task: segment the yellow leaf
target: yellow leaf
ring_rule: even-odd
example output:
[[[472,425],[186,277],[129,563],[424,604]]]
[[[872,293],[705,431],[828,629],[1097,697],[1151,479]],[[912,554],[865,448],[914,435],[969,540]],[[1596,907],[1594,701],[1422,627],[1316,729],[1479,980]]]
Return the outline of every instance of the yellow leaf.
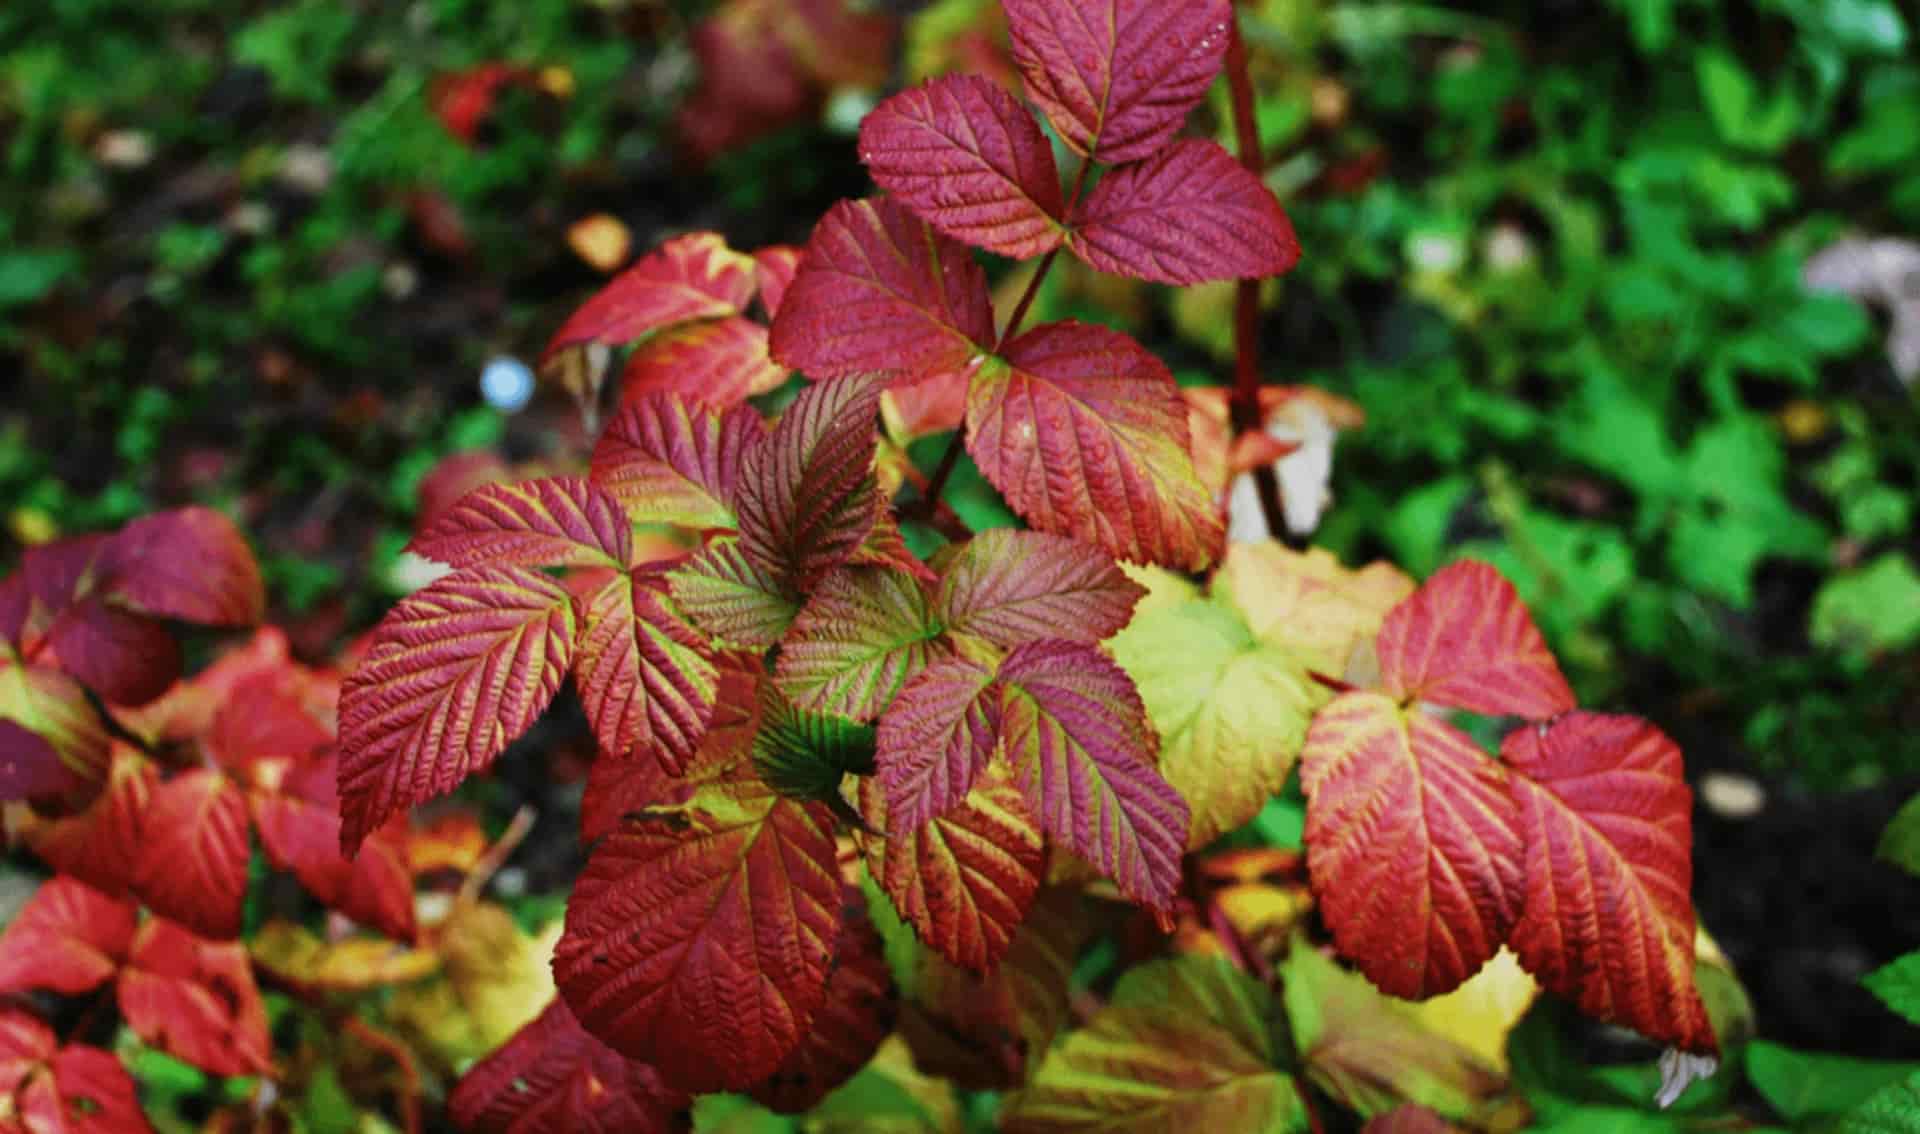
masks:
[[[609,214],[601,213],[582,218],[568,228],[567,237],[569,247],[588,265],[601,272],[612,272],[628,259],[631,248],[631,233],[625,224]]]

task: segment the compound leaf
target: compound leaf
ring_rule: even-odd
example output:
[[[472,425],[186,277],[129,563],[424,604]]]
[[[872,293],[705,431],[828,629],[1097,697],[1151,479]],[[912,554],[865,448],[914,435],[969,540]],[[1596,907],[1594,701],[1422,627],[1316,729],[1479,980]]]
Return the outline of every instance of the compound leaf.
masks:
[[[935,229],[965,243],[1014,258],[1037,257],[1061,244],[1064,201],[1051,147],[1030,113],[1000,86],[978,75],[949,75],[899,93],[882,102],[861,122],[860,153],[875,181]]]
[[[153,1134],[141,1107],[134,1083],[117,1056],[95,1047],[80,1045],[60,1047],[53,1031],[27,1011],[0,1007],[0,1112],[9,1115],[9,1129],[50,1134]]]
[[[774,676],[781,689],[800,707],[870,721],[878,718],[909,678],[947,652],[939,640],[942,627],[933,615],[926,591],[918,579],[903,572],[867,566],[838,569],[823,578],[795,619],[783,645]]]
[[[1207,491],[1197,477],[1188,448],[1187,413],[1174,381],[1164,365],[1127,336],[1104,327],[1067,322],[1038,327],[1010,343],[1004,360],[990,360],[975,377],[967,404],[967,447],[983,474],[1034,527],[1096,544],[1118,558],[1200,570],[1220,551],[1225,535]]]
[[[748,557],[736,537],[723,537],[710,542],[705,549],[666,574],[672,598],[691,622],[717,645],[726,648],[764,650],[782,639],[799,610],[799,601],[783,581]]]
[[[841,917],[842,888],[829,816],[823,806],[781,799],[749,776],[710,786],[683,808],[644,810],[600,842],[576,884],[553,963],[557,984],[583,1025],[618,1051],[654,1066],[671,1087],[696,1092],[745,1089],[772,1075],[800,1043],[823,1000]]]
[[[1259,1134],[1283,1134],[1302,1125],[1301,1101],[1291,1077],[1277,1067],[1281,1054],[1273,1032],[1274,1005],[1269,991],[1218,957],[1190,956],[1155,961],[1126,972],[1108,1003],[1086,1027],[1070,1034],[1046,1056],[1031,1084],[1008,1098],[1002,1127],[1011,1134],[1057,1134],[1106,1131],[1228,1130]]]
[[[794,282],[785,295],[772,329],[772,354],[779,361],[818,379],[897,371],[905,382],[963,368],[994,341],[994,325],[985,273],[962,245],[938,233],[890,198],[838,202],[816,226]]]
[[[484,485],[467,494],[430,524],[408,546],[413,553],[458,568],[489,566],[565,566],[625,568],[631,555],[631,523],[617,500],[604,488],[585,478],[568,476]]]
[[[1254,279],[1284,274],[1299,261],[1300,247],[1284,210],[1260,179],[1214,141],[1191,139],[1175,143],[1144,161],[1119,168],[1104,176],[1073,216],[1070,246],[1086,263],[1104,272],[1178,286],[1215,280]]]
[[[466,1071],[447,1102],[450,1114],[461,1128],[477,1134],[617,1134],[624,1131],[690,1131],[690,1097],[664,1086],[652,1068],[619,1055],[580,1026],[563,999],[557,997],[532,1021],[523,1026],[508,1042]]]
[[[1510,941],[1523,966],[1549,990],[1574,1002],[1590,1016],[1627,1026],[1664,1043],[1702,1054],[1716,1052],[1716,1039],[1695,984],[1695,918],[1691,899],[1691,798],[1677,745],[1661,731],[1639,718],[1574,711],[1549,724],[1515,729],[1503,744],[1502,756],[1517,773],[1510,780],[1525,842],[1524,907]]]
[[[1045,859],[1042,836],[1023,796],[1010,782],[990,769],[959,804],[913,831],[891,828],[879,784],[869,779],[861,785],[862,811],[869,825],[885,835],[866,841],[868,870],[921,942],[956,966],[987,973],[1000,963],[1038,893]]]
[[[564,348],[592,343],[613,347],[627,344],[650,332],[695,320],[742,314],[753,297],[757,284],[754,259],[729,249],[721,236],[713,233],[695,233],[672,239],[619,275],[586,302],[563,324],[542,355],[543,362]]]
[[[993,668],[961,657],[934,663],[909,682],[883,716],[878,727],[876,760],[879,782],[885,794],[891,831],[898,835],[914,831],[962,801],[995,752],[1001,722],[1000,693]]]
[[[760,689],[763,679],[756,663],[752,669],[732,665],[720,667],[711,722],[692,758],[677,776],[669,774],[658,761],[602,759],[593,761],[581,803],[581,841],[590,844],[618,827],[625,816],[649,809],[683,805],[704,786],[736,770],[748,757],[760,729]]]
[[[1006,0],[1004,6],[1011,35],[1013,60],[1024,78],[1027,94],[1075,151],[1109,164],[1129,163],[1154,153],[1170,140],[1205,93],[1222,66],[1233,18],[1229,0],[1193,0],[1179,4],[1155,0]]]
[[[555,580],[524,568],[474,568],[442,578],[394,607],[376,630],[366,658],[347,679],[341,692],[339,785],[342,813],[341,847],[350,857],[366,835],[398,810],[452,789],[469,774],[488,765],[547,708],[564,678],[574,653],[576,618],[571,595]]]
[[[855,553],[871,533],[880,511],[874,472],[878,388],[870,383],[843,380],[807,387],[789,407],[766,440],[745,456],[735,496],[740,525],[740,548],[756,565],[804,591]]]
[[[717,412],[676,394],[656,392],[626,399],[596,445],[591,460],[591,478],[614,496],[634,523],[672,523],[700,529],[732,528],[736,523],[730,502],[745,454],[764,440],[765,428],[759,413],[744,405]]]
[[[633,351],[622,374],[622,401],[653,393],[670,393],[723,410],[736,406],[748,398],[776,390],[786,379],[789,371],[773,361],[768,351],[769,337],[766,327],[745,318],[734,316],[664,330]]]
[[[162,917],[151,917],[139,928],[130,957],[117,982],[118,1002],[128,1025],[144,1042],[214,1075],[257,1075],[270,1069],[272,1051],[266,1013],[244,946],[238,942],[217,943],[204,940]]]
[[[1015,648],[1001,664],[998,680],[1004,687],[999,735],[1001,747],[1043,830],[1107,873],[1127,896],[1158,910],[1169,910],[1178,881],[1189,821],[1188,803],[1154,769],[1157,743],[1138,694],[1126,673],[1094,646],[1078,642],[1037,641]]]
[[[1385,691],[1401,700],[1417,698],[1493,715],[1517,715],[1540,721],[1571,709],[1577,704],[1551,652],[1513,586],[1490,565],[1464,560],[1442,569],[1388,614],[1376,641]]]
[[[1121,571],[1110,555],[1065,537],[998,528],[979,534],[960,546],[943,571],[936,601],[939,616],[950,631],[977,637],[1007,650],[1039,638],[1099,641],[1126,625],[1144,590]]]
[[[668,771],[677,773],[691,757],[712,716],[717,682],[716,666],[704,653],[700,638],[667,603],[663,575],[641,573],[614,577],[587,601],[583,630],[574,662],[577,692],[603,753],[616,759],[657,759]]]
[[[126,955],[135,933],[138,909],[133,903],[114,899],[72,877],[57,876],[41,884],[0,935],[0,995],[45,989],[71,996],[90,991],[110,979]]]
[[[156,787],[142,821],[142,849],[134,880],[135,893],[157,914],[175,920],[206,937],[225,940],[237,937],[241,929],[250,852],[249,819],[245,793],[221,772],[201,767],[182,774]]]
[[[1339,950],[1386,994],[1411,999],[1438,995],[1459,986],[1497,952],[1520,913],[1523,895],[1521,834],[1503,769],[1459,730],[1422,711],[1404,711],[1391,698],[1373,692],[1342,694],[1316,715],[1308,735],[1300,774],[1309,801],[1304,835],[1312,886]]]

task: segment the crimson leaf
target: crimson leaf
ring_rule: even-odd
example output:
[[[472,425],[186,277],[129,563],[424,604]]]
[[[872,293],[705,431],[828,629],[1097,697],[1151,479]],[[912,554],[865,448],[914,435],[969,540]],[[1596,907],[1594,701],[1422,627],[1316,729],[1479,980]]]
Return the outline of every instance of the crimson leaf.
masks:
[[[1229,153],[1211,140],[1178,141],[1147,160],[1115,170],[1102,179],[1074,214],[1070,246],[1091,266],[1114,274],[1175,285],[1279,275],[1293,268],[1301,252],[1288,218],[1270,190]]]

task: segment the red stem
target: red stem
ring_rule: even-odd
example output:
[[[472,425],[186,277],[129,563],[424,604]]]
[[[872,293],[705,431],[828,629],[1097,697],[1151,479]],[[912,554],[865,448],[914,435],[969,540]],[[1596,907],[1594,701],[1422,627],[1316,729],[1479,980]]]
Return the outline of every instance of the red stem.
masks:
[[[1235,436],[1264,427],[1260,405],[1259,330],[1259,280],[1242,280],[1237,283],[1235,329],[1236,351],[1235,385],[1229,405]],[[1236,137],[1242,164],[1258,178],[1264,173],[1265,160],[1258,136],[1255,102],[1244,41],[1238,26],[1237,9],[1224,62],[1230,91]],[[1278,479],[1271,465],[1261,465],[1252,470],[1261,507],[1270,535],[1285,539],[1286,529]]]

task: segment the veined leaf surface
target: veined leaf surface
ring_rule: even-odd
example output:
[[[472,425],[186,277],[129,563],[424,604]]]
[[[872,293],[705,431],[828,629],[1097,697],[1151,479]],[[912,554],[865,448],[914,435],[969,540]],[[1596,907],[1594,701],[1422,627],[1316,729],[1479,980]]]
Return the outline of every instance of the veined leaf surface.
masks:
[[[138,910],[133,903],[114,899],[71,877],[57,876],[41,884],[0,934],[0,995],[44,989],[72,996],[95,989],[111,978],[127,954],[135,932]]]
[[[465,495],[408,545],[415,554],[458,568],[486,566],[599,566],[621,569],[627,566],[631,551],[631,525],[619,502],[604,488],[584,478],[567,476],[485,485]]]
[[[1044,533],[998,529],[980,533],[962,545],[943,571],[937,597],[938,613],[951,631],[975,636],[1007,650],[1035,639],[1098,641],[1125,626],[1144,590],[1125,575],[1110,556],[1083,543]]]
[[[1265,278],[1286,273],[1297,263],[1301,251],[1288,218],[1270,189],[1216,142],[1190,139],[1175,142],[1146,160],[1116,169],[1102,179],[1074,213],[1069,241],[1074,251],[1092,267],[1117,275],[1175,285],[1218,280]]]
[[[1233,13],[1227,0],[1004,0],[1014,62],[1022,74],[1028,94],[1073,149],[1111,165],[1135,161],[1157,151],[1176,134],[1219,72],[1226,52]]]
[[[201,767],[172,778],[156,788],[142,819],[142,849],[134,880],[135,893],[156,913],[174,920],[208,938],[225,940],[237,937],[241,929],[250,850],[250,825],[245,795],[224,773]]]
[[[782,579],[747,556],[736,537],[721,537],[666,575],[672,597],[690,621],[716,644],[724,648],[765,650],[782,639],[798,612],[799,602]]]
[[[1417,698],[1493,715],[1516,715],[1539,721],[1574,708],[1576,701],[1542,635],[1512,585],[1490,565],[1463,560],[1440,570],[1388,615],[1377,639],[1384,689],[1399,700]]]
[[[728,249],[722,236],[712,233],[695,233],[672,239],[619,275],[585,303],[562,326],[543,353],[543,362],[564,348],[592,343],[619,347],[653,331],[694,320],[741,314],[753,298],[757,280],[753,258]]]
[[[21,831],[28,846],[59,873],[70,875],[107,894],[119,896],[130,892],[140,856],[144,813],[159,779],[152,762],[131,745],[116,743],[106,789],[81,813],[53,820],[31,815]]]
[[[622,373],[622,401],[660,391],[680,395],[689,400],[724,410],[781,386],[789,372],[770,358],[767,328],[743,317],[732,316],[674,328],[657,334],[632,352]]]
[[[998,681],[1003,687],[1000,745],[1043,830],[1108,874],[1128,897],[1159,910],[1170,909],[1190,823],[1188,805],[1153,766],[1157,742],[1130,677],[1092,644],[1041,640],[1012,650],[1000,667]]]
[[[858,904],[859,893],[851,892],[852,902],[841,928],[823,1001],[802,1041],[771,1076],[748,1093],[777,1113],[797,1114],[813,1108],[869,1062],[893,1028],[896,1006],[893,983],[878,934]]]
[[[938,641],[942,628],[934,616],[926,591],[918,579],[903,572],[874,567],[841,568],[823,578],[791,626],[775,671],[775,680],[797,706],[866,721],[876,720],[909,678],[949,651]]]
[[[133,943],[130,960],[117,981],[118,1003],[129,1027],[147,1043],[215,1075],[243,1075],[264,1073],[272,1066],[272,1047],[264,1003],[256,986],[245,947],[238,942],[210,942],[159,916],[144,921]]]
[[[791,245],[774,245],[761,248],[753,253],[761,303],[770,319],[776,317],[782,305],[786,293],[796,275],[804,253],[802,249]]]
[[[829,816],[823,806],[781,799],[749,775],[706,788],[686,807],[641,812],[597,845],[575,887],[554,961],[556,982],[583,1025],[618,1051],[656,1067],[668,1085],[691,1092],[746,1089],[773,1074],[802,1041],[824,997],[841,918],[842,888]]]
[[[397,811],[450,790],[471,773],[488,765],[548,707],[573,659],[576,623],[572,596],[555,580],[527,569],[510,567],[461,570],[434,583],[394,607],[376,630],[367,656],[346,682],[341,693],[339,787],[342,810],[341,849],[350,856],[368,833]]]
[[[880,721],[877,737],[878,780],[886,797],[891,832],[901,834],[914,831],[962,801],[996,749],[1001,722],[1001,691],[992,668],[971,660],[956,658],[932,664],[909,682]]]
[[[1046,1056],[1031,1085],[1009,1097],[1001,1118],[1008,1134],[1066,1134],[1072,1132],[1234,1131],[1249,1134],[1284,1134],[1303,1125],[1302,1103],[1290,1076],[1277,1067],[1282,1055],[1273,1033],[1275,1007],[1267,990],[1220,958],[1189,956],[1155,961],[1126,972],[1108,1003],[1087,1027],[1071,1033]]]
[[[818,379],[894,371],[907,382],[965,367],[994,342],[994,324],[985,274],[963,245],[937,233],[894,200],[877,198],[839,203],[817,224],[794,282],[787,291],[772,329],[772,354],[779,361]]]
[[[1340,951],[1385,993],[1409,999],[1438,995],[1458,987],[1497,952],[1519,915],[1523,894],[1521,834],[1505,770],[1457,729],[1420,710],[1405,711],[1389,697],[1371,691],[1343,694],[1315,715],[1302,760],[1302,785],[1309,798],[1304,834],[1313,889]]]
[[[619,1055],[580,1026],[562,998],[556,997],[538,1017],[521,1028],[507,1043],[466,1071],[448,1101],[449,1112],[461,1127],[476,1134],[620,1134],[625,1131],[674,1132],[691,1130],[688,1095],[666,1088],[652,1068]]]
[[[730,528],[736,523],[730,502],[745,454],[763,440],[766,432],[760,414],[747,406],[715,411],[672,393],[652,393],[626,399],[594,448],[590,477],[614,496],[634,523],[671,523],[701,529]]]
[[[745,457],[735,497],[740,523],[740,548],[751,561],[797,588],[809,589],[821,576],[847,560],[865,542],[879,516],[878,491],[873,475],[876,445],[875,422],[879,392],[877,386],[854,379],[811,385],[787,409],[767,439]]]
[[[691,756],[712,717],[717,681],[716,665],[704,654],[699,637],[667,603],[663,576],[624,573],[611,580],[588,601],[583,630],[574,663],[577,691],[604,754],[616,759],[657,759],[666,769],[677,772]]]
[[[1010,257],[1029,258],[1047,252],[1061,243],[1064,201],[1051,147],[1030,113],[1008,93],[988,79],[975,75],[948,75],[887,98],[863,119],[860,134],[860,153],[875,181],[937,230],[962,242]]]
[[[1034,527],[1101,546],[1117,558],[1199,570],[1220,552],[1225,535],[1207,492],[1198,479],[1188,450],[1186,408],[1166,367],[1129,337],[1104,327],[1068,322],[1038,327],[1009,344],[1004,360],[990,360],[975,377],[969,394],[967,447],[984,475]]]
[[[1524,906],[1510,941],[1523,966],[1549,990],[1576,1003],[1583,1012],[1692,1052],[1715,1053],[1718,1046],[1694,981],[1695,918],[1691,901],[1691,800],[1678,747],[1661,731],[1639,718],[1575,711],[1549,724],[1518,728],[1507,736],[1501,755],[1517,773],[1510,780],[1525,843]]]
[[[866,857],[870,873],[921,942],[955,965],[981,972],[991,971],[1003,958],[1038,893],[1045,859],[1041,833],[1022,794],[1001,774],[990,769],[959,804],[913,831],[893,828],[888,821],[884,796],[875,780],[862,781],[862,812],[869,825],[885,835],[867,840]]]

